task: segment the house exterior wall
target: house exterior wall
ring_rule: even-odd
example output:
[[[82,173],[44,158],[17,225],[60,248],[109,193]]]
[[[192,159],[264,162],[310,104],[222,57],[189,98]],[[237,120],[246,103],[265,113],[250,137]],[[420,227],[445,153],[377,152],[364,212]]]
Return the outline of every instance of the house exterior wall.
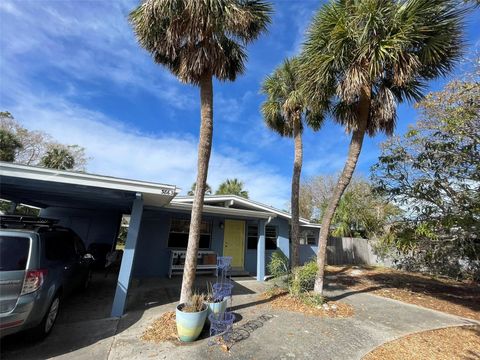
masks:
[[[170,250],[168,247],[168,239],[170,228],[171,218],[180,218],[189,219],[191,214],[167,209],[149,209],[144,211],[141,225],[133,269],[133,276],[138,278],[153,277],[166,277],[168,274],[170,258]],[[224,229],[219,224],[224,223],[226,219],[236,219],[233,217],[217,216],[210,216],[206,215],[202,218],[212,221],[212,236],[209,250],[215,251],[220,257],[223,253],[223,247]],[[287,256],[289,256],[289,225],[288,220],[280,218],[275,218],[268,224],[277,227],[277,247]],[[257,249],[247,250],[247,238],[245,238],[245,256],[244,269],[252,275],[256,275],[257,265]],[[245,236],[247,236],[247,228],[248,224],[258,224],[258,220],[254,219],[238,219],[244,220],[246,225]],[[266,264],[268,261],[274,250],[266,250]]]
[[[307,262],[315,258],[318,250],[319,228],[314,228],[316,229],[308,229],[314,232],[315,236],[315,245],[304,244],[300,244],[299,247],[299,252],[300,264],[302,265]]]
[[[116,240],[120,224],[122,214],[116,211],[102,210],[91,210],[68,208],[50,207],[42,210],[39,216],[57,219],[59,220],[59,225],[68,227],[75,231],[84,242],[87,248],[92,243],[102,243],[113,244]]]

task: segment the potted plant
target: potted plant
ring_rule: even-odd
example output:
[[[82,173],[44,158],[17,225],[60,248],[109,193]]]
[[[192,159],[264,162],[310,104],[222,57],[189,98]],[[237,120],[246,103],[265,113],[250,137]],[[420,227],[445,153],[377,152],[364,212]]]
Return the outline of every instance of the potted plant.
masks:
[[[218,314],[219,313],[223,313],[226,311],[228,298],[222,298],[224,297],[219,298],[215,298],[213,294],[213,288],[211,283],[207,283],[207,294],[205,295],[205,299],[204,301],[208,308],[207,313],[207,323],[208,321],[208,316],[212,313]]]
[[[179,304],[176,309],[176,318],[177,332],[180,340],[186,342],[191,342],[196,340],[200,334],[204,326],[207,315],[208,308],[204,301],[205,295],[195,293],[192,297],[190,302]]]

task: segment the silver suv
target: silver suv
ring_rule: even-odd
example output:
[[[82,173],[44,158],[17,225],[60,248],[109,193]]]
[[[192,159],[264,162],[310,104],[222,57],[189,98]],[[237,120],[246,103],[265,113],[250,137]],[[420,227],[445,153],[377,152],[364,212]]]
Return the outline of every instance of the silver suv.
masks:
[[[0,337],[23,330],[30,329],[35,337],[42,338],[50,333],[57,317],[62,300],[75,289],[88,286],[90,275],[91,256],[86,253],[84,243],[72,230],[55,225],[55,221],[50,219],[16,216],[0,216]]]

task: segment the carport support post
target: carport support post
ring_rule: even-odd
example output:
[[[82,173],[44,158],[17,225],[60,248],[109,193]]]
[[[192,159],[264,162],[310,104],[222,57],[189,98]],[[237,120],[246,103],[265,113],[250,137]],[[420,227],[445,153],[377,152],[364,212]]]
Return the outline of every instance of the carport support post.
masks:
[[[258,228],[258,232],[257,255],[257,280],[263,282],[265,278],[265,228],[266,224],[265,220],[259,220]]]
[[[125,247],[122,260],[117,283],[116,291],[111,314],[112,317],[118,317],[123,315],[125,308],[128,291],[133,264],[137,240],[139,232],[143,210],[143,199],[138,193],[137,196],[133,203],[129,226]]]

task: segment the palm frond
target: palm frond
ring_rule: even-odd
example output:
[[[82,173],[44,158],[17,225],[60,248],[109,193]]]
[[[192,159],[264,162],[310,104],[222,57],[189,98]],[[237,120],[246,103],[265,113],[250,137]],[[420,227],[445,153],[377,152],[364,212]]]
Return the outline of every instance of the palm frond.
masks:
[[[239,74],[243,73],[247,58],[245,46],[265,31],[270,21],[272,10],[270,3],[259,0],[202,0],[145,0],[135,9],[131,12],[129,18],[140,45],[150,52],[157,63],[164,65],[183,82],[197,84],[205,74],[209,74],[221,80],[234,80]]]
[[[331,100],[330,112],[334,120],[346,126],[348,131],[356,128],[356,104],[363,88],[371,89],[371,112],[367,132],[372,135],[379,131],[391,134],[395,125],[396,113],[396,104],[405,101],[415,101],[422,97],[426,81],[449,73],[460,56],[463,43],[463,16],[466,10],[456,0],[367,0],[357,1],[333,0],[322,7],[315,16],[307,35],[299,60],[300,64],[299,71],[302,81],[302,91],[311,103],[324,103]]]
[[[295,133],[303,131],[304,123],[315,131],[319,129],[323,123],[322,106],[317,106],[315,112],[308,106],[308,102],[301,88],[301,81],[299,73],[299,62],[297,58],[286,59],[270,76],[269,74],[262,85],[261,91],[267,96],[267,100],[262,104],[262,112],[265,123],[268,127],[282,136],[293,137]]]

